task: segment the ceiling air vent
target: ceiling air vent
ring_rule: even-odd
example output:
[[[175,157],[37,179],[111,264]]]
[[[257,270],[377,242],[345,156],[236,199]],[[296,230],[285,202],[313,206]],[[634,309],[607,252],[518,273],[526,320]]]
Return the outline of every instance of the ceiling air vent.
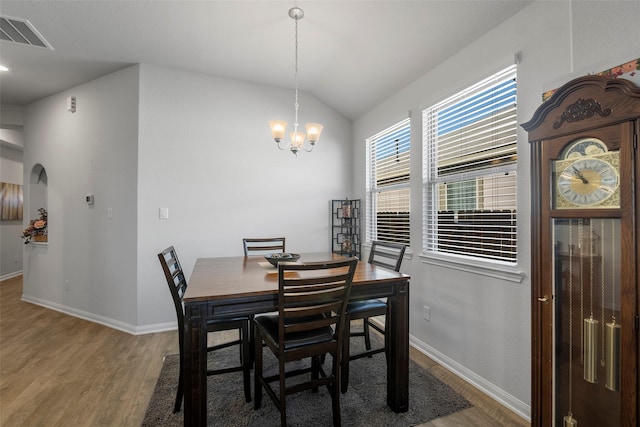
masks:
[[[46,41],[29,21],[24,19],[2,16],[0,19],[0,40],[12,42],[54,50],[52,46]]]

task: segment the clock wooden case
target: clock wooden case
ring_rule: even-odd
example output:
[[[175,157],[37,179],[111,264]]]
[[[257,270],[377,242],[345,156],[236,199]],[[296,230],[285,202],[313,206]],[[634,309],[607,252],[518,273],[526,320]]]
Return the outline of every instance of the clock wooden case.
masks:
[[[638,236],[640,165],[637,148],[640,117],[640,89],[626,80],[587,75],[565,84],[537,109],[532,119],[521,126],[529,133],[532,164],[532,257],[531,261],[532,297],[532,426],[595,427],[637,426],[640,419],[638,411],[639,298],[640,240]]]

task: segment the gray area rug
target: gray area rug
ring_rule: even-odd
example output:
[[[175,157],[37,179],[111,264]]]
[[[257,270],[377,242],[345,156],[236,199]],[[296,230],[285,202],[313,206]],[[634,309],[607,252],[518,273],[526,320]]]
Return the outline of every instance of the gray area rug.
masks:
[[[351,362],[349,387],[347,393],[341,395],[341,416],[343,426],[414,426],[461,410],[472,406],[469,402],[427,371],[410,360],[409,371],[409,412],[395,414],[386,404],[386,366],[384,353]],[[208,377],[208,426],[276,426],[280,424],[279,412],[267,394],[263,392],[262,407],[258,410],[253,410],[253,402],[245,403],[241,372]],[[178,381],[179,355],[171,355],[166,357],[142,426],[183,426],[183,412],[172,413]],[[329,394],[325,386],[315,394],[309,391],[294,394],[287,398],[287,425],[294,427],[325,426],[332,425],[331,402]],[[210,366],[218,366],[229,361],[236,362],[239,356],[237,346],[216,352],[208,357]],[[264,353],[265,358],[264,371],[277,372],[277,362],[266,347]],[[354,352],[363,347],[362,338],[353,338],[352,347]],[[372,344],[381,345],[381,339],[372,335]],[[328,356],[325,365],[325,371],[330,370],[331,360]]]

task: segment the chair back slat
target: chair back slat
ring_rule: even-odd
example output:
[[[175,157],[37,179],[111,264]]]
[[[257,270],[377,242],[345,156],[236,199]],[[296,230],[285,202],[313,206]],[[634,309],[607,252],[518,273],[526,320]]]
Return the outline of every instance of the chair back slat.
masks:
[[[337,301],[341,298],[343,291],[342,287],[337,287],[332,290],[308,292],[297,292],[293,293],[287,292],[288,299],[289,303],[289,307],[294,307],[298,305],[304,306],[310,302],[316,302],[319,298],[323,298],[326,302],[333,301]]]
[[[276,252],[285,252],[285,237],[279,237],[277,238],[243,238],[244,256],[254,255],[265,255]]]
[[[285,325],[285,335],[290,333],[301,332],[306,331],[312,329],[318,329],[335,324],[335,319],[331,317],[323,317],[315,320],[309,321],[304,323],[296,322]],[[317,314],[328,313],[326,312],[321,312]]]
[[[405,244],[387,242],[373,241],[372,243],[368,263],[376,265],[396,271],[399,271],[401,266],[406,248]]]
[[[178,324],[180,346],[182,347],[183,343],[184,317],[184,311],[182,301],[187,288],[187,282],[176,252],[172,245],[158,254],[158,258],[162,267],[174,304],[176,312]]]
[[[291,333],[308,331],[330,326],[334,327],[336,333],[341,332],[345,309],[350,293],[354,273],[358,261],[356,257],[343,260],[297,264],[293,263],[287,263],[279,264],[279,339],[280,343],[286,343],[287,335]],[[283,345],[279,348],[284,349],[287,345]],[[293,272],[297,274],[287,274]]]

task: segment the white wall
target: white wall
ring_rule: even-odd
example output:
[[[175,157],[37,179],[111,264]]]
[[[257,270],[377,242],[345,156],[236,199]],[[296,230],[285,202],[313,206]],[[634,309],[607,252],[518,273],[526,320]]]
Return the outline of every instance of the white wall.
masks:
[[[354,123],[354,193],[361,198],[365,197],[365,139],[404,118],[410,111],[412,118],[412,186],[411,259],[404,262],[402,271],[411,273],[410,342],[441,363],[503,402],[526,418],[530,418],[530,300],[530,181],[529,150],[526,132],[520,129],[518,136],[518,210],[520,214],[518,220],[518,264],[514,268],[480,273],[480,267],[463,270],[423,256],[422,251],[421,120],[422,110],[512,63],[515,52],[521,52],[521,62],[518,68],[518,122],[528,121],[540,103],[542,92],[550,82],[574,73],[576,69],[640,48],[640,2],[556,2],[538,1],[500,26],[468,46],[400,92],[382,103]],[[423,320],[422,313],[425,305],[430,307],[430,321]]]
[[[48,245],[25,245],[24,299],[134,333],[176,328],[175,312],[156,254],[174,244],[188,276],[198,256],[242,255],[241,239],[245,236],[286,236],[289,252],[329,251],[329,200],[349,196],[352,157],[350,149],[351,123],[314,98],[301,93],[301,122],[318,121],[326,126],[314,152],[299,154],[297,158],[288,151],[279,151],[270,137],[268,121],[274,118],[293,118],[293,91],[237,82],[188,72],[146,65],[125,69],[29,105],[25,120],[25,183],[35,163],[44,165],[48,178],[49,236]],[[66,112],[66,97],[77,97],[77,113]],[[159,220],[159,207],[169,208],[169,220]],[[96,204],[89,206],[83,202],[85,194],[94,194]],[[30,198],[25,187],[25,202]]]
[[[135,330],[137,309],[136,279],[137,271],[137,203],[138,67],[131,67],[36,102],[26,108],[24,132],[24,182],[28,183],[34,164],[41,164],[47,172],[47,200],[49,219],[49,240],[47,245],[25,245],[23,299],[127,330]],[[69,95],[77,98],[77,112],[71,113],[66,110],[66,100]],[[25,184],[25,213],[34,211],[37,207],[29,205],[29,186]],[[90,193],[95,195],[95,205],[89,206],[84,201],[85,195]],[[113,219],[107,219],[107,207],[113,208]]]
[[[270,136],[268,121],[279,118],[287,120],[291,129],[293,118],[293,92],[199,74],[147,65],[141,65],[138,197],[138,294],[140,299],[138,325],[156,325],[176,320],[156,254],[171,244],[175,246],[184,269],[190,276],[196,257],[243,255],[242,237],[285,236],[288,252],[329,251],[329,199],[349,196],[352,158],[350,149],[351,127],[348,121],[305,93],[300,94],[300,123],[319,122],[326,127],[313,152],[294,155],[288,151],[279,151]],[[169,207],[169,219],[159,220],[159,207]]]

